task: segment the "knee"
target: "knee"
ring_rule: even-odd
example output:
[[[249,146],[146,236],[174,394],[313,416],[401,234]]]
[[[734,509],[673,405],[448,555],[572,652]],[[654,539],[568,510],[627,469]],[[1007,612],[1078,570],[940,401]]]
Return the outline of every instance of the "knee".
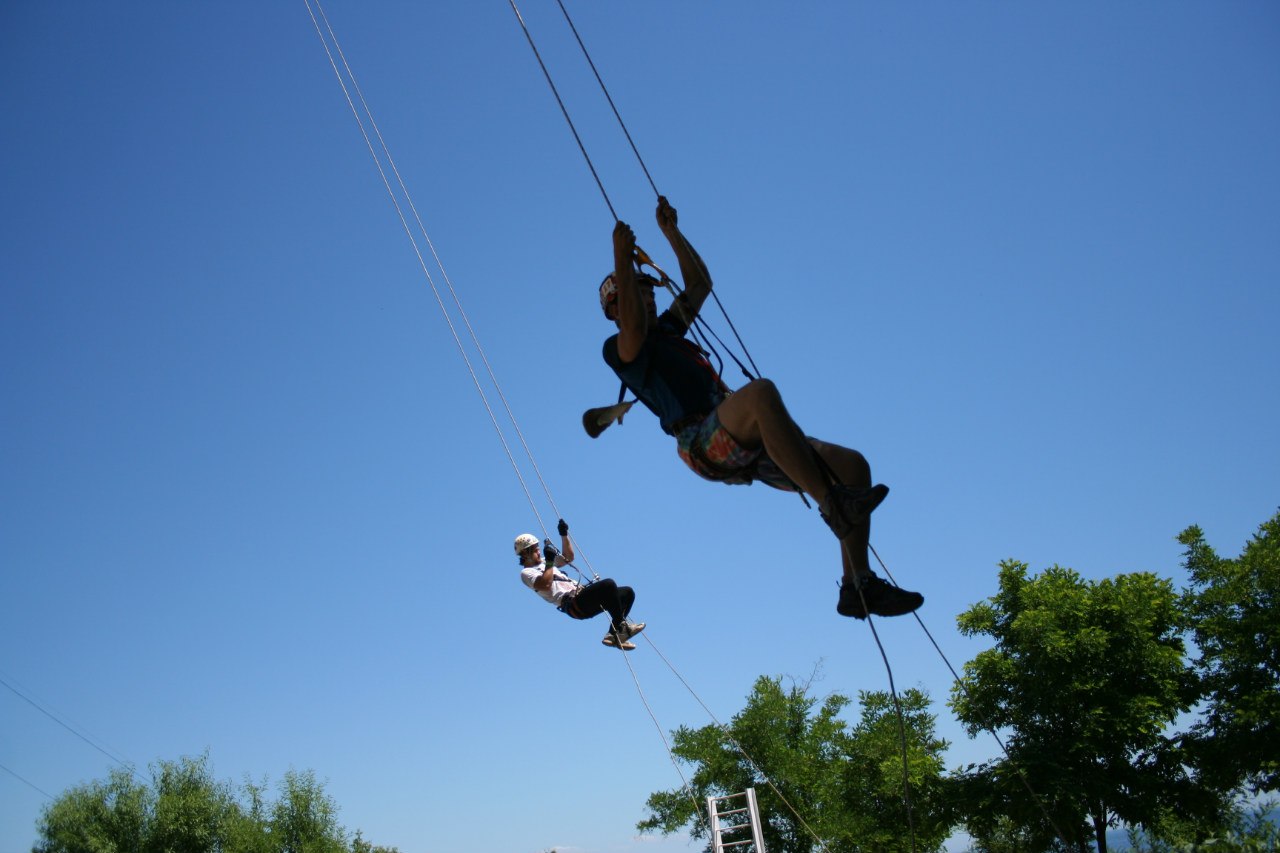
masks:
[[[842,483],[857,486],[868,486],[872,483],[870,465],[862,453],[856,450],[816,439],[811,439],[814,446],[837,474]]]
[[[775,383],[767,378],[759,378],[752,381],[735,393],[741,394],[745,393],[756,403],[768,406],[781,405],[782,401],[780,393]]]

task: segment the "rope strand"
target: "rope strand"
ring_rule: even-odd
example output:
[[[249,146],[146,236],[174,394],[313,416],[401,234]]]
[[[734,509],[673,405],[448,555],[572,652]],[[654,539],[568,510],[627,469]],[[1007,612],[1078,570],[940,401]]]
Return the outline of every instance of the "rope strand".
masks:
[[[593,163],[552,78],[550,73],[514,0],[509,0],[509,4],[517,18],[536,59],[580,150],[610,212],[615,222],[619,219]]]
[[[701,818],[702,810],[692,787],[686,778],[676,759],[673,749],[654,713],[641,687],[634,668],[626,652],[621,650],[623,656],[636,688],[638,694],[645,708],[656,728],[672,764],[682,781],[682,788],[688,791],[690,799],[694,807],[694,814]]]
[[[864,612],[868,613],[867,622],[885,666],[888,677],[891,697],[894,705],[898,726],[901,756],[903,769],[903,796],[906,809],[909,834],[911,841],[911,850],[915,853],[917,846],[912,803],[910,789],[909,765],[905,721],[900,701],[896,689],[893,673],[886,653],[875,626],[861,589],[859,587],[859,596],[862,601]]]
[[[636,146],[609,92],[573,22],[562,0],[556,0],[563,15],[580,47],[585,58],[602,90],[607,101],[619,125],[655,195],[660,195],[655,183]]]
[[[1003,740],[993,728],[984,728],[995,740],[1021,781],[1065,848],[1071,847],[1064,834],[1046,808],[1041,797],[1032,787],[1023,769],[1014,761]],[[942,659],[953,678],[954,682],[968,697],[972,698],[967,687],[917,612],[913,612],[916,621]],[[897,585],[896,580],[874,547],[869,545],[872,554],[891,582]]]
[[[829,849],[826,844],[801,815],[747,751],[729,732],[728,727],[722,723],[656,645],[648,631],[644,635],[645,639],[689,693],[708,715],[729,743],[738,750],[751,766],[754,772],[758,774],[820,847],[829,853]]]
[[[558,517],[562,516],[484,350],[420,215],[352,70],[333,28],[319,0],[304,0],[319,38],[386,190],[465,366],[479,395],[500,443],[545,538],[550,538],[548,529],[518,462],[433,276],[403,208],[407,206],[433,258],[496,393],[500,400],[551,507]],[[356,99],[360,102],[387,164],[385,168],[357,106]],[[402,205],[387,174],[389,167],[406,202]],[[578,548],[588,569],[595,574],[585,553]],[[334,57],[335,51],[346,73],[346,80]]]

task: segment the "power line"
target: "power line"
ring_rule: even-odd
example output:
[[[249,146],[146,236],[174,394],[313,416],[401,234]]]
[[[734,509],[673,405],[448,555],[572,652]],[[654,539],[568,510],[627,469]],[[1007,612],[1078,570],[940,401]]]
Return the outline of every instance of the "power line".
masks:
[[[0,769],[5,771],[17,779],[41,794],[51,801],[57,798],[45,791],[16,772],[4,765],[0,763]]]
[[[29,696],[24,693],[0,675],[0,685],[2,685],[53,721],[95,749],[116,764],[136,775],[133,763],[122,759],[113,754],[86,735],[76,729]]]

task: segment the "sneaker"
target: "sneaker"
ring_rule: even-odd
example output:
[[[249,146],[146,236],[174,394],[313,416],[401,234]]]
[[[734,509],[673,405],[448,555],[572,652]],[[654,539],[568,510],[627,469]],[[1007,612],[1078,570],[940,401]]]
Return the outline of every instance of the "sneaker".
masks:
[[[859,489],[838,483],[829,490],[826,500],[820,504],[819,509],[821,515],[838,539],[846,538],[855,526],[861,523],[875,510],[888,494],[889,488],[881,483],[864,489]]]
[[[841,584],[837,610],[840,615],[861,619],[867,618],[868,613],[886,617],[910,614],[923,604],[923,596],[916,592],[906,590],[886,582],[872,573],[861,579],[860,584],[846,581]]]
[[[624,651],[634,650],[636,645],[624,639],[620,644],[615,637],[614,633],[612,629],[602,638],[602,644],[610,647],[619,648]]]
[[[849,581],[843,581],[840,585],[839,597],[836,610],[839,615],[860,619],[865,619],[868,613],[859,594],[857,584]]]

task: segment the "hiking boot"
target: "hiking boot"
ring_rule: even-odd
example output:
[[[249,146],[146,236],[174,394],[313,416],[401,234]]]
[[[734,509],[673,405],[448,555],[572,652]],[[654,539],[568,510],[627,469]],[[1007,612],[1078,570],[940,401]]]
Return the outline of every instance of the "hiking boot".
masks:
[[[819,506],[820,514],[838,539],[842,540],[849,536],[855,526],[865,521],[884,499],[890,490],[886,485],[878,484],[864,489],[860,489],[842,484],[836,484],[831,487],[826,498]]]
[[[615,635],[614,631],[611,629],[602,639],[602,644],[615,648],[619,648],[624,651],[634,650],[636,648],[635,644],[625,640],[619,642]]]
[[[636,623],[627,621],[623,623],[619,633],[625,641],[642,632],[647,624],[642,622]]]
[[[913,612],[923,604],[923,596],[919,593],[906,590],[886,582],[873,574],[861,578],[856,582],[845,581],[841,584],[837,610],[840,615],[861,619],[867,618],[868,613],[886,617],[904,615]]]

